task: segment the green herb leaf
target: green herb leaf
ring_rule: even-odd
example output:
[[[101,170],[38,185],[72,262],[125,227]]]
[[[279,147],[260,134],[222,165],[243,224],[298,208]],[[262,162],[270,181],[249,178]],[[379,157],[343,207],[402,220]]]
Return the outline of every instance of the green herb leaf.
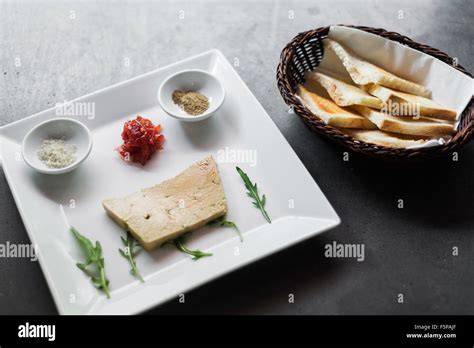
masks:
[[[108,286],[109,285],[109,281],[106,276],[105,269],[105,264],[104,260],[102,256],[102,248],[99,242],[97,240],[95,247],[91,241],[87,238],[79,233],[74,227],[71,227],[70,230],[76,239],[79,243],[86,257],[86,263],[76,263],[76,266],[92,279],[91,280],[95,287],[102,290],[108,298],[110,298],[110,294]],[[93,266],[93,269],[88,268],[89,266]]]
[[[177,238],[170,242],[164,243],[167,244],[171,244],[171,243],[180,251],[187,254],[191,255],[195,261],[203,257],[212,256],[212,254],[210,253],[206,253],[199,250],[191,250],[186,247],[184,243],[184,238],[185,237],[181,236]]]
[[[253,205],[261,211],[264,217],[268,223],[271,223],[271,220],[269,216],[264,207],[266,202],[266,198],[264,194],[261,199],[258,193],[257,183],[253,184],[246,173],[237,166],[236,169],[243,181],[247,190],[248,190],[247,195],[253,199]]]
[[[235,229],[237,232],[242,243],[243,241],[243,237],[238,227],[234,222],[226,220],[224,216],[221,217],[213,221],[223,227],[229,227]]]
[[[131,234],[127,231],[126,239],[121,236],[122,243],[124,244],[125,248],[119,249],[119,253],[128,261],[131,267],[130,273],[138,278],[141,282],[145,282],[144,281],[138,270],[135,259],[135,257],[138,251],[134,249],[139,246],[138,244]]]

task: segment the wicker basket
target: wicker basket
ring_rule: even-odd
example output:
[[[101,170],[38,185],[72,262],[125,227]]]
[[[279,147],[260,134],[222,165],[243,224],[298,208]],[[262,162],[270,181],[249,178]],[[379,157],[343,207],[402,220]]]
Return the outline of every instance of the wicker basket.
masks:
[[[306,70],[311,70],[317,66],[323,57],[323,50],[322,39],[328,36],[329,26],[300,33],[283,49],[277,71],[277,77],[278,87],[284,100],[303,121],[314,131],[324,135],[353,151],[367,155],[392,161],[409,161],[435,157],[456,151],[470,140],[474,132],[474,103],[472,98],[463,113],[456,132],[452,138],[443,145],[428,148],[410,149],[395,149],[363,142],[354,139],[335,128],[327,125],[304,107],[295,95],[295,85],[304,82],[304,74]],[[375,28],[344,25],[366,31],[403,44],[432,56],[452,66],[454,60],[445,53],[431,47],[417,43],[408,38],[397,33]],[[460,65],[456,65],[455,68],[468,76],[473,77],[470,73]]]

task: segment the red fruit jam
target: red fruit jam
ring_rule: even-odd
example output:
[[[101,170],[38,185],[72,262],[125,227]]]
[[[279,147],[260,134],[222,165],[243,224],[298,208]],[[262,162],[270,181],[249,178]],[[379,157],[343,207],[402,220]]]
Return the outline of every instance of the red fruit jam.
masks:
[[[162,145],[165,139],[164,135],[160,134],[161,130],[161,126],[159,125],[155,126],[150,120],[137,115],[136,119],[125,122],[122,133],[122,138],[124,142],[118,150],[123,160],[139,163],[144,166],[155,151],[162,148]]]

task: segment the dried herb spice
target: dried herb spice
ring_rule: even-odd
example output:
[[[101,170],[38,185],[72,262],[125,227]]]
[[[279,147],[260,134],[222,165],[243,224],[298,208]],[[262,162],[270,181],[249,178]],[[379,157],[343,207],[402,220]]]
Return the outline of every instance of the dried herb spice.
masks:
[[[198,92],[194,91],[189,91],[185,92],[183,91],[175,90],[172,95],[172,99],[175,104],[179,106],[187,113],[194,116],[200,115],[204,113],[209,107],[209,102],[208,98],[204,95]]]

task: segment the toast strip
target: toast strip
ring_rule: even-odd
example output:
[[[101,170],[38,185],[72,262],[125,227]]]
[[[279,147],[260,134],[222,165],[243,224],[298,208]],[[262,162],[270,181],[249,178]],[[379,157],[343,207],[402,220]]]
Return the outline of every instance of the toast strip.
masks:
[[[379,129],[390,132],[413,135],[424,136],[434,136],[449,135],[454,132],[454,128],[452,124],[422,117],[418,119],[414,119],[406,117],[398,117],[389,115],[369,108],[364,106],[354,106],[353,108],[355,109],[375,124],[376,124]]]
[[[305,74],[305,79],[317,81],[323,88],[325,88],[331,98],[337,105],[341,106],[362,105],[378,109],[382,108],[384,104],[380,99],[371,95],[365,91],[357,87],[344,82],[340,80],[318,72],[312,71],[307,71]]]
[[[384,146],[392,148],[406,148],[410,146],[421,145],[427,141],[424,139],[415,139],[415,137],[410,138],[406,136],[390,133],[378,130],[352,130],[346,129],[342,131],[349,135],[356,140],[358,140],[369,143],[381,146]]]
[[[299,85],[297,88],[297,92],[303,103],[315,116],[319,118],[325,123],[332,126],[346,128],[375,129],[376,127],[373,123],[366,118],[348,110],[338,106],[331,100],[321,97],[314,93],[309,91],[303,86]]]
[[[425,97],[430,97],[431,91],[423,86],[399,77],[373,64],[367,62],[361,59],[337,42],[328,38],[324,39],[324,49],[331,49],[338,57],[355,83],[361,85],[365,85],[370,83],[374,83],[401,91]]]
[[[384,103],[388,103],[390,100],[395,102],[416,105],[421,115],[450,121],[455,121],[457,115],[456,111],[446,108],[430,99],[398,91],[375,84],[369,84],[364,87],[367,92],[381,99]],[[400,110],[409,110],[414,109],[411,107],[406,107],[408,108],[401,107]]]

